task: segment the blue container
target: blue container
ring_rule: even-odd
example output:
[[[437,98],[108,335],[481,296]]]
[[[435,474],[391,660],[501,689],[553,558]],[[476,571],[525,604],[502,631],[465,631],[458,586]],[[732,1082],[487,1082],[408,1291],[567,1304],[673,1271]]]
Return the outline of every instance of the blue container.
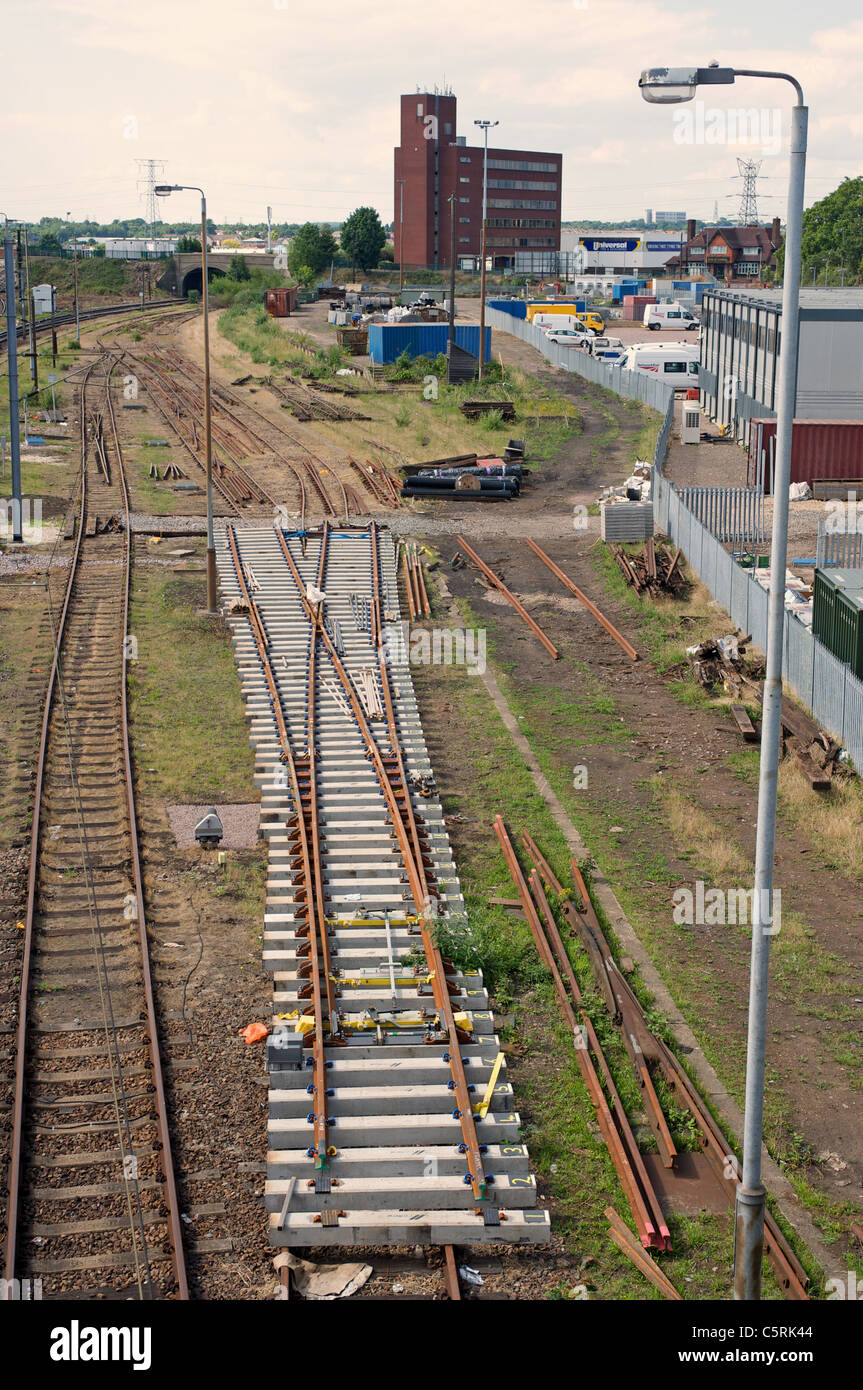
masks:
[[[488,307],[507,313],[518,319],[526,319],[527,303],[523,300],[488,300]]]
[[[448,323],[432,324],[370,324],[369,329],[369,354],[373,362],[380,364],[392,363],[405,350],[412,357],[423,355],[432,358],[446,351],[449,334]],[[475,356],[479,356],[480,336],[480,325],[457,325],[455,331],[456,345]],[[487,326],[485,330],[485,360],[491,361],[491,328]]]

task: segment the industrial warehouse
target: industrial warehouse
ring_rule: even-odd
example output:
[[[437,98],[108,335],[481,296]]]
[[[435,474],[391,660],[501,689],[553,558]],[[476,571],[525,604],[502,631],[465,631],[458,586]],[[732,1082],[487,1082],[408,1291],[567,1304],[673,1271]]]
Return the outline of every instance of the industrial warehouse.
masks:
[[[854,173],[854,16],[783,16],[782,54],[769,58],[778,16],[731,7],[676,44],[697,66],[665,68],[660,28],[624,0],[617,13],[504,6],[483,17],[445,2],[432,29],[413,33],[414,12],[334,13],[325,74],[310,17],[289,10],[136,16],[124,29],[70,11],[41,55],[39,93],[10,65],[11,142],[2,239],[0,597],[3,764],[0,768],[0,1290],[49,1376],[76,1360],[212,1374],[226,1336],[243,1345],[309,1303],[331,1328],[410,1302],[465,1303],[482,1338],[498,1305],[589,1303],[625,1374],[703,1360],[830,1367],[854,1346],[844,1311],[862,1279],[863,723],[863,180]],[[33,52],[45,15],[15,15],[10,52]],[[53,81],[72,64],[76,92]]]

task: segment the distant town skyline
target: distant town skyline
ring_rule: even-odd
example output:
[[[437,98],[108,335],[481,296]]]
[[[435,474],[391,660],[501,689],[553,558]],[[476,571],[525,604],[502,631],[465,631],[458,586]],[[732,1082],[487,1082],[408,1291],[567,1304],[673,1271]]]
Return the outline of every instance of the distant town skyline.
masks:
[[[432,24],[423,8],[379,7],[361,14],[345,0],[331,0],[326,27],[337,39],[323,43],[319,16],[278,0],[238,8],[221,0],[193,0],[183,5],[153,0],[145,8],[121,10],[110,0],[36,0],[7,14],[7,54],[39,54],[39,84],[32,83],[27,63],[9,62],[1,124],[4,142],[4,213],[25,220],[67,214],[101,221],[145,214],[136,158],[159,158],[167,181],[198,183],[206,189],[210,214],[218,224],[263,222],[268,203],[277,222],[340,221],[357,205],[372,203],[387,224],[393,221],[392,164],[400,93],[448,85],[458,96],[465,129],[479,116],[498,120],[502,146],[561,150],[563,158],[562,220],[579,224],[641,217],[647,207],[673,207],[704,220],[735,221],[739,188],[737,156],[760,159],[759,221],[784,214],[790,86],[748,78],[689,108],[646,107],[635,84],[643,66],[719,62],[789,71],[801,79],[811,109],[807,204],[861,171],[859,90],[863,71],[863,23],[852,0],[835,0],[827,23],[800,0],[754,7],[745,0],[728,0],[719,13],[677,0],[539,0],[527,11],[513,0],[500,0],[493,15],[440,0]],[[194,221],[196,194],[174,194],[167,217]]]

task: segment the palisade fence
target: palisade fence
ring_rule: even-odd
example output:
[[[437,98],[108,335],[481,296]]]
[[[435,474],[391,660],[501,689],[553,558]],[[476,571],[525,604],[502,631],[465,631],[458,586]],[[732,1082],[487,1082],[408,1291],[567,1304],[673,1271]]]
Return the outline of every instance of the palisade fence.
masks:
[[[549,342],[542,330],[521,319],[486,307],[486,324],[530,343],[551,362],[627,398],[640,400],[664,415],[654,451],[652,493],[656,525],[683,551],[689,566],[728,613],[733,623],[766,653],[769,595],[752,573],[737,564],[721,543],[699,520],[661,471],[675,417],[675,389],[650,375],[610,367],[580,351]],[[863,772],[863,683],[810,632],[789,610],[784,611],[783,679],[816,720],[841,742],[857,769]]]

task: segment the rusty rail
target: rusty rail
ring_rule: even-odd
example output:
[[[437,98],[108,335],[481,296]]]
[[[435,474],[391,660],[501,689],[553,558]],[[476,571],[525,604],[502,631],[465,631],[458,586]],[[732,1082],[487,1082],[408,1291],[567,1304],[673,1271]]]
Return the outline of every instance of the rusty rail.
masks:
[[[528,537],[525,542],[560,581],[587,609],[633,661],[637,661],[639,657],[635,648],[629,643],[600,610],[534,541]]]
[[[80,391],[81,444],[80,517],[62,608],[58,619],[52,664],[45,698],[36,771],[31,832],[13,1094],[12,1136],[8,1184],[9,1199],[5,1259],[6,1297],[10,1297],[17,1266],[23,1153],[29,1007],[43,794],[50,721],[58,679],[65,628],[80,559],[87,509],[86,460],[87,452],[86,387],[95,362],[88,367]],[[163,1184],[172,1261],[179,1300],[187,1300],[189,1295],[156,1014],[148,943],[128,723],[126,667],[124,659],[121,687],[121,729],[125,790],[129,816],[131,872],[135,893],[147,1033],[158,1134],[162,1152],[164,1176]],[[113,359],[104,381],[126,520],[123,587],[123,634],[128,632],[131,567],[131,538],[128,487],[110,390],[110,379],[117,361]]]
[[[542,643],[554,660],[560,659],[558,650],[520,602],[503,583],[501,579],[489,568],[481,558],[469,545],[460,534],[456,538],[460,547],[491,581],[496,588],[503,594]]]

